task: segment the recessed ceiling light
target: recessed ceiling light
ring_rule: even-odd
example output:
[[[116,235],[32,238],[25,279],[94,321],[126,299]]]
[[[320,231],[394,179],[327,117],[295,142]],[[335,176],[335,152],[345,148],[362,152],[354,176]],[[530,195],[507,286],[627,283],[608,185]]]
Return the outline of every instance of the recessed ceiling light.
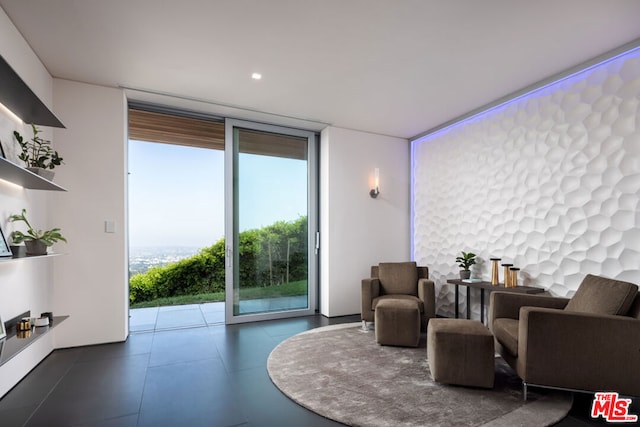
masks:
[[[262,77],[263,76],[259,73],[254,72],[254,74],[253,72],[251,76],[252,78],[252,79],[256,80],[260,80]]]

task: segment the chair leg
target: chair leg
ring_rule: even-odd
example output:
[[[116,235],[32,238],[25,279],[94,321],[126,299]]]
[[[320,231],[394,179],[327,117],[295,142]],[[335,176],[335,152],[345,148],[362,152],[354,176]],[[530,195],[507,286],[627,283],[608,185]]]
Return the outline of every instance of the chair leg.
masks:
[[[528,387],[527,383],[525,382],[523,382],[523,395],[524,401],[527,401]]]
[[[369,331],[366,320],[362,320],[362,330],[363,332],[367,332]]]

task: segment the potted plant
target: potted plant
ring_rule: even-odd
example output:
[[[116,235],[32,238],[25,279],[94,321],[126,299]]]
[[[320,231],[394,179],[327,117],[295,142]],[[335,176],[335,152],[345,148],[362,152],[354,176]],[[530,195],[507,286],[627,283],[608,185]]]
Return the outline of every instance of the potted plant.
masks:
[[[462,280],[470,278],[471,272],[469,268],[476,263],[476,255],[471,252],[465,253],[467,252],[462,251],[462,256],[457,256],[456,261],[461,269],[460,272],[460,279]]]
[[[46,255],[48,247],[59,241],[68,242],[61,234],[59,228],[55,228],[45,231],[33,228],[26,217],[26,209],[23,209],[20,215],[11,215],[8,221],[15,222],[23,221],[27,225],[28,229],[26,234],[19,231],[13,231],[11,235],[12,242],[16,244],[25,243],[26,251],[27,255]]]
[[[31,124],[33,135],[32,139],[25,141],[18,131],[12,132],[16,140],[22,149],[22,153],[19,155],[19,159],[25,162],[26,168],[32,172],[37,174],[48,180],[52,180],[54,175],[53,169],[63,163],[63,158],[59,156],[58,152],[53,150],[51,146],[51,142],[42,138],[38,135],[41,131],[33,124]]]

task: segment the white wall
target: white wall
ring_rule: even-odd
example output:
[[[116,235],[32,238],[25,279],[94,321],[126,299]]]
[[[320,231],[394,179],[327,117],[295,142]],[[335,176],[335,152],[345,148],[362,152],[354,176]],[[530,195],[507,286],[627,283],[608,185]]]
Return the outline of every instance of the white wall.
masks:
[[[127,239],[125,225],[126,212],[127,140],[127,103],[122,90],[101,87],[54,78],[54,106],[56,114],[68,129],[54,130],[58,149],[64,153],[65,165],[56,176],[56,182],[68,189],[52,207],[55,223],[62,228],[68,240],[65,250],[69,253],[54,266],[55,289],[54,300],[54,313],[71,315],[64,330],[56,336],[56,347],[66,347],[125,340],[128,334]],[[105,233],[105,221],[115,221],[115,234]]]
[[[439,285],[458,275],[454,260],[459,251],[474,251],[486,262],[475,273],[489,280],[489,257],[501,257],[521,268],[520,284],[542,287],[559,296],[572,296],[587,272],[640,284],[640,108],[640,51],[594,68],[414,142],[414,198],[413,233],[415,258],[430,267],[432,275]],[[454,308],[453,286],[439,286],[437,306],[439,314],[452,316]],[[473,312],[479,313],[479,304],[472,304]]]
[[[321,132],[320,197],[320,214],[321,246],[320,252],[321,290],[321,314],[331,317],[360,313],[360,288],[362,279],[370,276],[370,266],[385,261],[406,261],[410,259],[409,204],[409,145],[407,140],[333,127],[328,127]],[[369,192],[373,185],[374,168],[380,168],[380,194],[377,199],[370,198]]]
[[[44,259],[44,258],[0,263],[0,318],[5,321],[29,310],[35,315],[52,310],[53,281],[51,275],[52,267],[57,258]],[[52,79],[42,64],[0,7],[0,54],[44,103],[51,108],[52,92]],[[0,180],[0,226],[7,236],[20,225],[8,224],[8,218],[11,214],[19,213],[22,208],[26,208],[30,222],[42,229],[52,227],[48,208],[50,199],[55,199],[55,195],[44,191],[28,190]],[[14,357],[10,362],[0,366],[0,398],[47,355],[53,350],[53,334],[50,334]],[[16,163],[21,163],[17,158],[19,148],[13,138],[13,131],[17,130],[25,137],[32,137],[30,127],[0,109],[0,139],[7,158]],[[47,128],[42,128],[45,139],[51,139],[52,131]]]

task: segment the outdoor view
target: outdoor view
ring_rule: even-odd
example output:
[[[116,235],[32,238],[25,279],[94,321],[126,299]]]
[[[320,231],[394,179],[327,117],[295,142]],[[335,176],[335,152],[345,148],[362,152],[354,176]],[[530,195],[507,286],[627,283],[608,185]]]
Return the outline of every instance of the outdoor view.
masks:
[[[139,141],[129,141],[129,160],[130,307],[135,308],[217,301],[225,301],[224,182],[224,151]],[[306,161],[242,153],[243,172],[238,183],[244,195],[239,207],[243,213],[239,233],[239,255],[240,295],[242,300],[307,295],[307,218],[306,181],[298,178],[306,175]],[[289,190],[273,192],[285,183]]]

